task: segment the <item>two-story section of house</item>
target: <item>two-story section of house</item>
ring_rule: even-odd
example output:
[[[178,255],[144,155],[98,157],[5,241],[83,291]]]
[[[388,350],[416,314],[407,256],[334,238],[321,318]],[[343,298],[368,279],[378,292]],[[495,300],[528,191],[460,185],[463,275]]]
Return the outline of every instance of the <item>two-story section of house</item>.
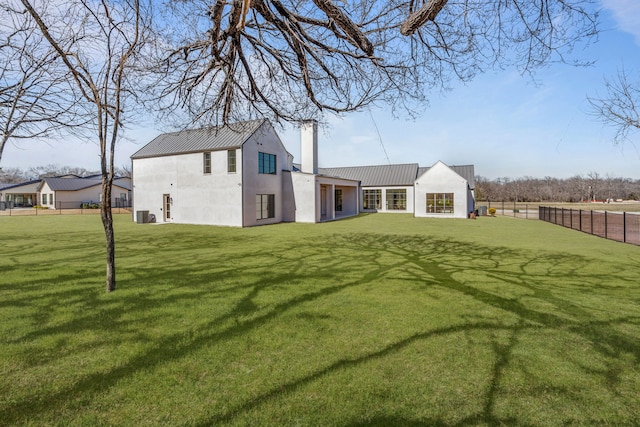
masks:
[[[268,120],[254,120],[227,126],[187,130],[159,135],[132,156],[134,192],[137,197],[134,201],[133,211],[148,211],[156,215],[158,221],[192,224],[205,224],[235,226],[241,227],[282,222],[283,216],[282,171],[291,169],[292,157],[287,151]]]

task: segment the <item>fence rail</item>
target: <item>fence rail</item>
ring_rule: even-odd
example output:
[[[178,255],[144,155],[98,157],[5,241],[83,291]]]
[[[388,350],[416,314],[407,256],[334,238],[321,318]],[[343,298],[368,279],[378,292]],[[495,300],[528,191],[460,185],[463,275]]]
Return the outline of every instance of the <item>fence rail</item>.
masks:
[[[540,206],[538,216],[540,220],[548,222],[608,239],[636,245],[640,245],[640,214],[627,212],[614,212],[570,209],[553,207],[546,207]]]
[[[0,216],[27,216],[50,215],[94,214],[100,214],[100,203],[91,201],[60,201],[51,206],[42,206],[16,207],[10,202],[0,202]],[[112,213],[123,213],[131,211],[131,202],[127,200],[115,199],[112,205]]]

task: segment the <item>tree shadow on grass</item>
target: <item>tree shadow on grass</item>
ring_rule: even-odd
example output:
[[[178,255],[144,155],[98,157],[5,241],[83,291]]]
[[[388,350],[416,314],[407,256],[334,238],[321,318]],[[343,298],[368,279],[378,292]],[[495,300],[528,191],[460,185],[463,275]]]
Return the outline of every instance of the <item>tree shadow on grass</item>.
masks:
[[[464,315],[462,324],[449,326],[425,325],[423,331],[412,331],[372,351],[362,351],[357,356],[337,355],[323,367],[247,397],[238,404],[211,416],[203,415],[197,424],[202,426],[230,422],[260,406],[297,392],[303,387],[335,372],[356,367],[400,352],[410,346],[439,336],[480,331],[508,333],[508,342],[492,342],[494,361],[485,390],[481,411],[462,418],[458,426],[480,422],[492,424],[509,423],[527,424],[525,420],[509,418],[496,412],[495,405],[502,386],[505,369],[509,367],[513,350],[523,332],[544,329],[568,331],[591,343],[593,349],[604,357],[615,358],[628,353],[640,361],[640,346],[636,337],[617,331],[613,326],[622,323],[640,323],[640,318],[626,313],[595,313],[588,300],[580,304],[570,298],[580,292],[600,295],[599,284],[614,281],[627,293],[627,276],[616,277],[615,267],[600,274],[580,274],[593,261],[581,257],[547,253],[533,254],[476,245],[472,248],[463,243],[422,237],[364,234],[330,235],[324,241],[296,242],[293,250],[285,244],[275,245],[271,253],[247,250],[243,266],[233,267],[237,255],[216,251],[209,255],[201,253],[182,264],[178,261],[172,266],[141,267],[123,283],[124,288],[144,278],[145,283],[165,282],[176,287],[165,296],[153,292],[128,294],[116,304],[103,307],[105,299],[96,292],[87,304],[87,312],[59,325],[46,326],[15,339],[14,343],[57,334],[72,334],[87,330],[99,332],[140,330],[139,334],[124,339],[144,339],[144,325],[160,321],[161,312],[145,311],[148,307],[177,305],[184,306],[215,295],[233,301],[228,310],[189,326],[189,330],[169,333],[148,343],[144,351],[107,370],[86,375],[46,397],[36,396],[11,403],[3,408],[4,422],[11,424],[25,421],[24,414],[45,414],[63,406],[75,405],[79,396],[100,400],[100,395],[132,375],[181,358],[217,343],[253,333],[266,323],[307,304],[359,287],[383,286],[391,271],[400,274],[404,283],[431,289],[442,289],[508,316],[512,320]],[[435,417],[427,420],[398,419],[391,417],[378,417],[363,423],[356,422],[352,425],[452,425],[449,421]],[[277,301],[266,304],[259,301],[262,294],[284,284],[318,283],[313,287],[297,291],[293,286],[284,286]],[[612,368],[588,373],[603,377],[611,387],[616,387],[621,373]],[[554,292],[554,282],[572,291],[565,297]],[[131,320],[119,321],[125,314],[137,311],[141,314]],[[518,288],[518,292],[505,298],[499,290]],[[65,299],[73,298],[74,290],[67,290],[60,296]],[[42,309],[52,308],[56,301],[44,300]],[[35,354],[30,363],[50,362]],[[203,270],[194,275],[193,267],[200,264]],[[497,290],[489,286],[493,282],[501,284]],[[544,303],[538,307],[532,301]]]

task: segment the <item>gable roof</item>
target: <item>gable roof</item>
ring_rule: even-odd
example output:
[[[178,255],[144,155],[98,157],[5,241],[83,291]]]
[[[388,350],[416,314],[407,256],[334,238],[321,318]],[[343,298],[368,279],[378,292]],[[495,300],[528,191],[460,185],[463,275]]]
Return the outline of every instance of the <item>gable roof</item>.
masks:
[[[75,191],[94,186],[101,184],[101,180],[93,178],[82,178],[60,177],[46,177],[42,179],[42,184],[46,183],[52,191]],[[40,188],[43,186],[41,184]]]
[[[413,185],[417,176],[418,168],[418,164],[413,163],[411,164],[383,165],[350,167],[328,168],[318,168],[319,173],[325,175],[360,181],[363,187],[372,186],[409,186]]]
[[[474,165],[456,165],[452,166],[447,166],[467,181],[470,188],[473,189],[475,188],[475,178]],[[432,167],[419,167],[417,177],[421,176]]]
[[[131,156],[132,159],[155,157],[163,156],[225,149],[238,148],[261,126],[268,121],[265,119],[246,121],[224,126],[195,129],[189,129],[176,132],[161,134],[155,138]]]

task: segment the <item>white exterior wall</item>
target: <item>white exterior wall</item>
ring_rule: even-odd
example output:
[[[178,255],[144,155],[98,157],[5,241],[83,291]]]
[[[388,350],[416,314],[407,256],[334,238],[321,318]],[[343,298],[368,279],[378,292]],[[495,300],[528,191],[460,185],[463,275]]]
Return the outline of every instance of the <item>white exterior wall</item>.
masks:
[[[133,208],[134,218],[136,211],[147,210],[156,216],[156,220],[160,222],[164,220],[163,209],[163,196],[168,193],[172,200],[170,221],[179,223],[236,226],[242,226],[241,169],[241,150],[236,150],[237,173],[227,173],[227,150],[211,151],[211,173],[205,175],[203,165],[203,152],[162,157],[133,160],[134,194]]]
[[[243,144],[242,153],[242,159],[237,162],[242,164],[242,202],[244,206],[243,221],[243,226],[251,226],[278,223],[284,221],[284,200],[285,194],[283,190],[283,169],[289,168],[290,156],[278,136],[270,125],[265,123]],[[275,218],[257,220],[256,215],[256,198],[257,194],[273,194],[275,198]],[[276,174],[258,174],[258,158],[259,152],[276,155]]]
[[[177,164],[180,160],[178,155],[152,158],[136,159],[132,160],[133,192],[133,207],[132,212],[134,221],[136,219],[136,211],[148,211],[156,216],[157,222],[162,222],[163,218],[163,194],[171,194],[175,202],[178,191],[177,182]]]
[[[83,202],[101,203],[101,183],[83,189],[72,191],[53,191],[45,181],[40,189],[38,193],[38,204],[49,207],[51,209],[61,208],[62,209],[73,209],[80,208]],[[118,186],[115,183],[112,187],[112,203],[115,207],[115,199],[119,199],[121,192],[125,194],[128,200],[129,194],[129,190]],[[47,203],[43,205],[42,200],[42,194],[47,194]],[[53,195],[53,204],[50,196]]]
[[[42,186],[39,190],[37,194],[37,200],[35,204],[47,207],[50,209],[55,209],[56,203],[58,202],[60,195],[58,194],[54,194],[54,192],[45,181]],[[45,204],[42,203],[43,199],[42,198],[43,193],[47,195],[47,203]],[[77,206],[71,206],[69,203],[69,208],[74,208],[79,207],[79,202]],[[51,195],[53,195],[54,201],[53,205],[51,202]],[[95,199],[95,202],[98,202],[98,199]],[[63,198],[64,201],[64,195]]]
[[[305,223],[315,223],[320,221],[319,203],[320,194],[319,187],[316,182],[316,178],[314,174],[298,173],[291,173],[293,190],[293,194],[295,202],[295,221]]]
[[[468,182],[445,164],[439,161],[415,181],[415,217],[450,218],[467,218],[469,211],[468,186]],[[432,213],[427,213],[426,197],[427,193],[454,193],[454,214]]]

